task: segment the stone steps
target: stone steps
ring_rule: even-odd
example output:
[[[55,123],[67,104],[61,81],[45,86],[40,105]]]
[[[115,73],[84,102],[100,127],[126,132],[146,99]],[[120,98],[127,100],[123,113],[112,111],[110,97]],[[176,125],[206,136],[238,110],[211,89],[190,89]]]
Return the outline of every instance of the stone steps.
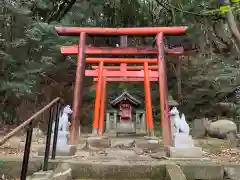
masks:
[[[67,163],[68,165],[61,169],[66,169],[64,171],[68,169],[69,166],[72,170],[72,177],[76,179],[143,179],[159,179],[165,180],[166,174],[166,166],[172,166],[177,164],[181,169],[188,180],[198,179],[205,180],[224,180],[224,171],[230,176],[235,175],[240,172],[240,165],[233,163],[220,163],[202,160],[173,160],[162,160],[160,161],[151,159],[147,161],[130,161],[132,162],[117,160],[105,161],[96,159],[94,160],[89,160],[69,159],[63,160],[59,159],[53,160],[49,159],[49,169],[53,169],[57,167],[61,163]],[[0,159],[4,161],[4,165],[2,168],[2,172],[6,171],[13,176],[16,177],[20,176],[22,165],[22,157],[7,157],[5,156]],[[43,158],[31,158],[29,161],[28,171],[28,175],[31,175],[41,169],[43,162]],[[238,180],[240,176],[236,176]],[[176,166],[171,168],[176,169]],[[230,168],[230,172],[228,169],[225,168]]]
[[[95,149],[114,148],[131,148],[136,147],[134,148],[148,149],[152,150],[158,148],[162,148],[163,146],[158,138],[151,139],[137,138],[118,138],[98,137],[89,137],[87,138],[81,139],[79,140],[79,144],[77,148],[78,150],[88,147],[86,148]]]
[[[175,164],[167,164],[166,167],[166,179],[169,180],[187,180],[183,172],[180,167],[181,166],[179,166]]]

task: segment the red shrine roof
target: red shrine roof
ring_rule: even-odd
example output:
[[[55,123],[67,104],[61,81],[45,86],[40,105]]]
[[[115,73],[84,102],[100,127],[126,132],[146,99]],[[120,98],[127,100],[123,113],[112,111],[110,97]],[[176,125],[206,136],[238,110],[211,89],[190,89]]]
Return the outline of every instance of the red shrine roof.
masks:
[[[142,103],[141,102],[132,96],[126,91],[124,92],[119,96],[110,102],[111,105],[114,106],[115,106],[124,100],[127,100],[132,104],[136,106],[138,106]]]

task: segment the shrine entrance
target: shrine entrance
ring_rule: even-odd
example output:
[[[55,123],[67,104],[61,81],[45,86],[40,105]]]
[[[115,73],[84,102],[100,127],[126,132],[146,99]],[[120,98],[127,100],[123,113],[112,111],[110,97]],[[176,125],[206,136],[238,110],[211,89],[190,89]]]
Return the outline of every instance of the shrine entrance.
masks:
[[[184,49],[180,48],[170,49],[164,46],[163,39],[163,35],[169,35],[184,34],[188,27],[159,27],[137,28],[95,28],[61,27],[56,27],[56,30],[59,35],[67,35],[80,36],[79,45],[67,46],[61,48],[61,53],[64,55],[68,55],[77,54],[78,58],[76,76],[76,80],[74,94],[73,111],[71,131],[71,144],[76,145],[79,134],[79,128],[83,89],[84,76],[98,77],[93,80],[97,81],[96,95],[93,124],[93,134],[101,136],[103,135],[106,94],[106,84],[109,82],[144,82],[145,102],[146,122],[148,135],[154,136],[153,127],[152,107],[150,89],[150,81],[155,81],[159,83],[160,99],[161,123],[163,142],[165,146],[172,144],[172,140],[169,116],[168,113],[169,111],[167,93],[167,85],[165,65],[165,60],[164,56],[167,54],[182,54]],[[110,35],[129,36],[133,35],[140,36],[147,36],[156,35],[156,42],[157,48],[129,48],[125,47],[109,48],[86,47],[86,35]],[[118,58],[96,57],[91,57],[91,55],[141,55],[152,55],[156,57],[152,58]],[[89,69],[85,69],[85,63],[98,64],[98,66]],[[121,106],[123,112],[128,112],[129,106],[125,104]],[[130,117],[126,113],[121,120],[124,121]],[[120,64],[120,66],[105,66],[108,64]],[[136,66],[127,66],[129,64],[135,64]],[[144,66],[138,66],[136,65],[141,64]],[[86,54],[88,58],[84,58]]]

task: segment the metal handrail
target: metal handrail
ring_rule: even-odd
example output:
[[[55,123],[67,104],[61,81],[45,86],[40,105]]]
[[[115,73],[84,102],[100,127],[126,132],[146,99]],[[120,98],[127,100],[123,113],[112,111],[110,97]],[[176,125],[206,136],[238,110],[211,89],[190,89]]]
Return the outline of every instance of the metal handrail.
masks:
[[[55,160],[56,153],[56,149],[58,132],[60,105],[61,107],[62,99],[58,97],[57,97],[48,104],[43,108],[29,118],[28,119],[5,136],[4,136],[2,140],[0,140],[0,146],[1,146],[12,137],[21,130],[27,127],[27,133],[26,137],[24,154],[23,158],[21,176],[20,180],[26,180],[28,167],[29,157],[31,146],[32,141],[33,125],[33,121],[43,113],[48,110],[49,110],[49,117],[48,124],[47,137],[45,149],[44,160],[43,167],[43,171],[47,171],[48,169],[48,165],[50,146],[51,141],[52,125],[55,120],[54,134],[52,147],[52,151],[51,158]]]
[[[43,108],[29,118],[20,125],[14,129],[0,140],[0,146],[1,146],[13,136],[21,130],[27,126],[33,121],[40,115],[47,110],[56,103],[62,99],[58,97],[57,97],[48,104]]]

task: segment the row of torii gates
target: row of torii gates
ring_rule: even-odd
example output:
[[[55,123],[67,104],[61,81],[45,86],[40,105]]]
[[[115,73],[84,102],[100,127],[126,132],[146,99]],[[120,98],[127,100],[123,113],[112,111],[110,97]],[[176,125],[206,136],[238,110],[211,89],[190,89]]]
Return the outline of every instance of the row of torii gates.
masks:
[[[150,88],[150,81],[155,82],[159,82],[160,100],[161,122],[163,141],[163,145],[172,145],[172,140],[170,122],[168,113],[169,111],[167,97],[168,92],[165,60],[165,54],[174,54],[179,55],[183,54],[183,49],[182,47],[170,49],[164,46],[163,39],[164,35],[175,35],[184,34],[187,29],[186,25],[179,27],[156,27],[134,28],[99,28],[65,27],[57,27],[55,28],[58,34],[64,36],[78,36],[80,37],[78,45],[66,46],[61,46],[61,53],[64,55],[77,55],[77,62],[76,79],[74,92],[73,109],[70,142],[72,145],[77,144],[77,140],[79,135],[80,120],[79,119],[81,111],[84,79],[85,76],[98,77],[93,80],[97,81],[97,85],[93,124],[93,129],[98,132],[98,136],[102,136],[104,125],[104,114],[106,94],[106,86],[107,82],[139,82],[144,81],[145,98],[146,120],[147,129],[149,135],[153,135],[153,123],[152,106]],[[86,46],[86,35],[103,35],[134,36],[149,36],[156,35],[156,42],[157,48],[137,48],[119,47],[113,48],[105,47],[103,48]],[[115,58],[95,57],[91,57],[91,55],[155,55],[155,58]],[[94,66],[90,69],[85,69],[87,63],[94,64],[98,64],[98,66]],[[129,64],[141,64],[144,66],[126,66]],[[120,64],[120,66],[104,66],[107,64]]]

